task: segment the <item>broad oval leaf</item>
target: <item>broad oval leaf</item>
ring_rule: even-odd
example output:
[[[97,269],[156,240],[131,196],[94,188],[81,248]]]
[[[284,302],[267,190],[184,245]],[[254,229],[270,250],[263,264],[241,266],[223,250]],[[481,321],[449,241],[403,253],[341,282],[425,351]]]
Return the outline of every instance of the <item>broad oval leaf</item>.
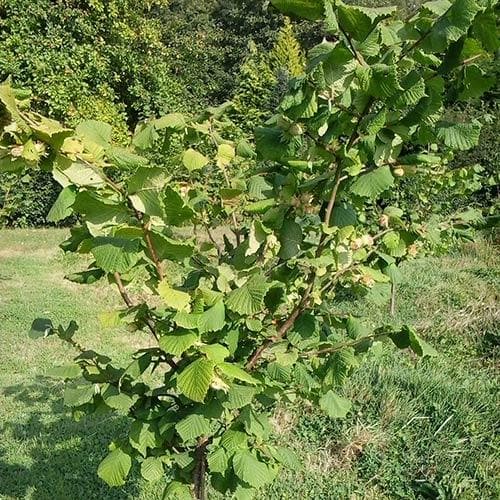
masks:
[[[259,488],[271,482],[274,478],[274,474],[266,464],[260,461],[248,450],[236,451],[233,460],[233,468],[235,473],[240,479],[254,487]]]
[[[338,395],[331,390],[330,390],[322,396],[319,400],[319,404],[321,409],[331,418],[345,418],[347,414],[350,410],[352,406],[352,404],[349,400]]]
[[[180,392],[190,399],[197,402],[203,402],[207,393],[214,375],[215,362],[202,358],[200,358],[187,366],[179,375],[177,379],[177,385]]]
[[[116,448],[107,455],[99,465],[97,475],[110,486],[121,486],[125,484],[125,480],[131,468],[131,457],[120,448]]]
[[[243,285],[239,288],[231,291],[227,297],[226,304],[229,309],[242,315],[251,315],[261,311],[264,306],[264,298],[269,288],[269,284],[265,280],[263,276],[258,275],[251,278]]]
[[[142,462],[141,467],[141,476],[148,481],[158,481],[163,477],[164,473],[163,464],[161,459],[157,457],[148,457]]]

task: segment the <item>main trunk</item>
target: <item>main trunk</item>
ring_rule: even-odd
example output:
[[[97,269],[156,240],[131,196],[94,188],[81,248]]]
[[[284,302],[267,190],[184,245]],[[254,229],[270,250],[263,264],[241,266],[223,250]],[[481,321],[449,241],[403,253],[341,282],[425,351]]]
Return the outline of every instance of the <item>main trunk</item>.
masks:
[[[194,484],[194,493],[196,500],[206,500],[206,454],[207,438],[201,438],[196,449],[195,456],[195,465],[193,482]]]

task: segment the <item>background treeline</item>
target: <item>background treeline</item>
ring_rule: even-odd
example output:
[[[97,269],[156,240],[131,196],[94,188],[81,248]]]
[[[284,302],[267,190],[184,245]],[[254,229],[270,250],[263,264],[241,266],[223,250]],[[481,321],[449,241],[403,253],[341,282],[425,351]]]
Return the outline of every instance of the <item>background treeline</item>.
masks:
[[[176,111],[195,112],[230,100],[234,104],[230,115],[235,127],[234,134],[247,134],[271,113],[290,77],[300,75],[304,64],[303,52],[323,38],[320,25],[314,34],[271,9],[265,0],[147,0],[140,2],[132,0],[0,0],[0,80],[11,77],[14,85],[31,90],[34,109],[72,126],[82,119],[96,119],[110,123],[115,131],[115,140],[126,145],[130,132],[141,119],[162,113]],[[48,174],[40,172],[23,178],[21,184],[8,174],[0,174],[0,224],[15,226],[46,225],[45,217],[59,190]],[[492,91],[473,108],[449,110],[463,114],[465,120],[478,115],[486,122],[480,147],[455,161],[457,166],[465,161],[482,163],[491,173],[499,170],[499,155],[497,145],[498,113],[494,102],[499,92]],[[399,0],[400,12],[403,17],[416,8],[416,3]],[[358,3],[369,5],[395,3],[382,0],[365,0]],[[492,186],[481,194],[488,199],[496,195],[496,187]]]

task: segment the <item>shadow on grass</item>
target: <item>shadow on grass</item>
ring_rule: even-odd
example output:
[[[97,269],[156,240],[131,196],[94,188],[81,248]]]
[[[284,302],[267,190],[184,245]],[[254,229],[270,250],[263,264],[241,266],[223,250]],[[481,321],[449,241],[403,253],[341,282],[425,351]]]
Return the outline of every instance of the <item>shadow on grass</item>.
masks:
[[[90,417],[76,423],[63,407],[59,388],[47,386],[41,381],[31,385],[20,385],[8,387],[3,390],[3,395],[22,404],[24,412],[13,416],[11,421],[1,422],[0,428],[0,498],[30,498],[35,500],[82,499],[113,499],[136,498],[140,497],[140,489],[137,483],[137,473],[132,475],[125,487],[111,489],[99,479],[96,473],[100,460],[105,456],[108,443],[114,438],[125,432],[127,428],[127,418],[118,416]]]

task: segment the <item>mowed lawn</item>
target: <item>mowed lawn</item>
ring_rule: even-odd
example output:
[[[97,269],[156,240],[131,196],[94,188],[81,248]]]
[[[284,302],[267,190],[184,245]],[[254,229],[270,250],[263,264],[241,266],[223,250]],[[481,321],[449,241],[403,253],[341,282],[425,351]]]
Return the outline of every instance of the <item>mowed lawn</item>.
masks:
[[[260,497],[264,499],[479,499],[500,498],[499,379],[499,323],[500,261],[498,251],[491,242],[483,241],[439,258],[423,258],[407,264],[404,269],[405,282],[397,290],[397,320],[414,324],[422,335],[440,351],[439,358],[420,360],[380,343],[367,358],[343,390],[354,402],[354,409],[345,421],[334,421],[307,407],[279,409],[273,420],[280,442],[292,446],[302,458],[303,470],[286,472]],[[128,430],[125,417],[92,417],[75,423],[61,403],[63,384],[43,376],[50,367],[69,361],[75,353],[56,339],[31,340],[26,336],[33,318],[49,317],[57,324],[76,320],[79,324],[78,342],[116,359],[124,365],[133,349],[151,344],[145,333],[102,328],[98,316],[119,304],[115,291],[104,284],[78,286],[63,279],[64,275],[83,267],[75,256],[64,256],[56,246],[65,238],[66,230],[0,230],[0,499],[161,499],[162,485],[144,483],[135,469],[125,488],[109,489],[96,475],[97,466],[106,453],[107,443]],[[340,311],[367,315],[375,325],[388,320],[387,308],[345,298],[332,306]]]

